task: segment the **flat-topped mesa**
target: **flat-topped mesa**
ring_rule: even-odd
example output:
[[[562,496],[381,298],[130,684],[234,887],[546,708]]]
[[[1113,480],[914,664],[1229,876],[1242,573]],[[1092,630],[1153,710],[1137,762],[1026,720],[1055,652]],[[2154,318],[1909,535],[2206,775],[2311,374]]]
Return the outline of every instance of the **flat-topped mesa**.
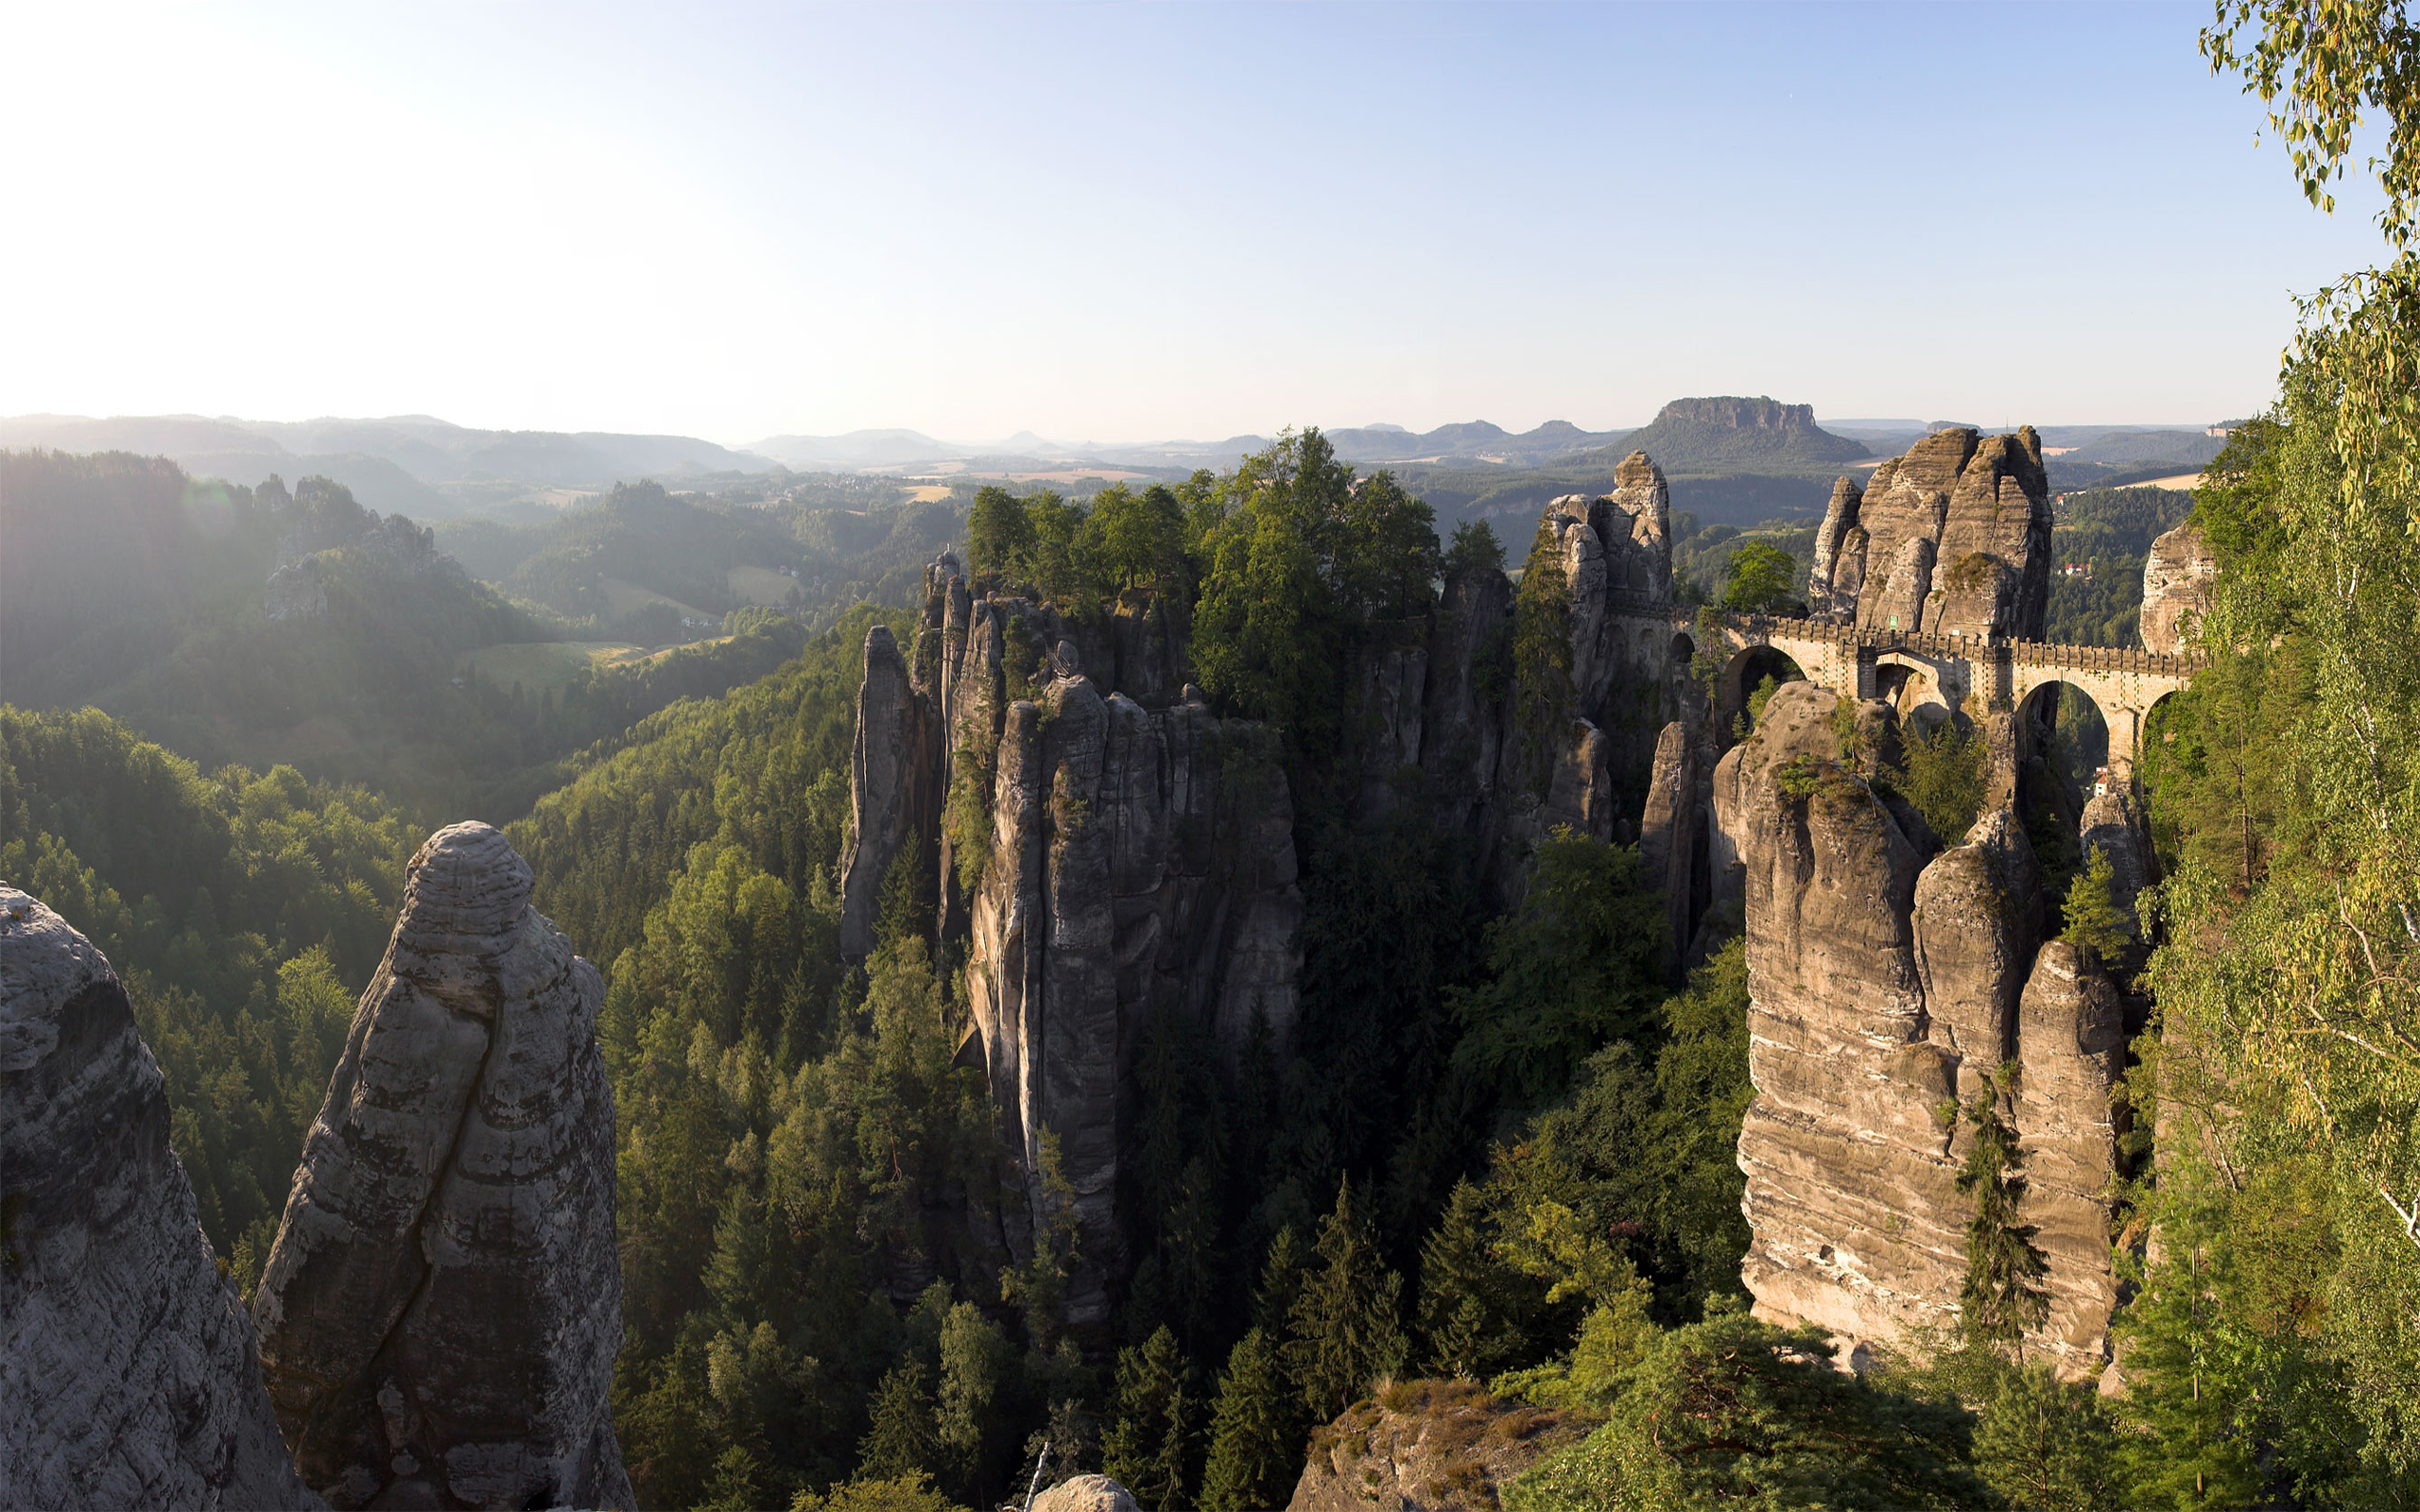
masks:
[[[1837,484],[1815,544],[1807,596],[1813,614],[1866,629],[2042,640],[2047,614],[2052,518],[2038,436],[2028,425],[2012,434],[1986,438],[1965,426],[1940,431],[1915,443],[1904,455],[1880,464],[1861,490],[1845,478]]]
[[[2106,1225],[2117,1151],[2109,1108],[2123,1036],[2118,999],[2098,969],[2061,942],[2044,943],[2045,902],[2032,849],[2013,812],[1987,812],[1960,842],[1936,853],[1921,820],[1842,763],[1833,693],[1795,681],[1772,694],[1752,735],[1723,757],[1713,777],[1714,854],[1736,861],[1743,879],[1754,1097],[1737,1143],[1753,1240],[1742,1274],[1762,1317],[1818,1324],[1849,1341],[1889,1342],[1957,1325],[1973,1198],[1956,1185],[1972,1137],[1958,1109],[1989,1097],[2015,1125],[2031,1180],[2019,1215],[2039,1228],[2051,1315],[2026,1338],[2073,1378],[2102,1367],[2113,1287]],[[1991,1079],[2005,1062],[2015,1063],[2013,1087]]]
[[[270,1396],[300,1470],[335,1506],[631,1506],[606,1395],[621,1336],[614,1223],[614,1109],[595,1034],[603,988],[598,974],[528,902],[532,874],[498,831],[481,823],[441,829],[414,854],[389,950],[361,1000],[325,1102],[312,1127],[253,1308]]]
[[[0,1504],[32,1507],[298,1508],[320,1504],[295,1473],[260,1378],[252,1326],[199,1227],[196,1197],[169,1141],[171,1115],[163,1075],[137,1029],[126,992],[102,954],[54,912],[12,886],[0,885]]]

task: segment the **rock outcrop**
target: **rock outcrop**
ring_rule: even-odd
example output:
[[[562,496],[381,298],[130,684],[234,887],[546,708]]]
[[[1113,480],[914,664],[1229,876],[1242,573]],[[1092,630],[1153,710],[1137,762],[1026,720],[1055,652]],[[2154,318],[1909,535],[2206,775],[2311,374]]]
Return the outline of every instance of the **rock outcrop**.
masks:
[[[851,831],[841,876],[840,946],[843,955],[860,959],[873,950],[883,885],[903,849],[925,850],[933,833],[938,784],[926,776],[934,762],[933,718],[889,627],[877,624],[867,632],[853,747]]]
[[[275,570],[268,580],[263,605],[268,618],[273,622],[308,622],[325,618],[328,608],[327,596],[317,553],[308,554]]]
[[[2218,562],[2200,528],[2188,522],[2158,537],[2152,543],[2145,563],[2139,630],[2144,646],[2152,652],[2174,655],[2187,651],[2192,628],[2208,608],[2208,585],[2218,573]]]
[[[1137,1503],[1123,1486],[1106,1475],[1085,1474],[1071,1477],[1040,1493],[1031,1503],[1029,1512],[1138,1512]]]
[[[253,1309],[271,1401],[303,1476],[337,1506],[631,1506],[606,1394],[621,1334],[614,1221],[614,1110],[595,1032],[603,991],[598,974],[528,902],[532,874],[497,831],[479,823],[439,830],[414,855],[389,950],[361,1001],[323,1107],[311,1129]]]
[[[986,807],[989,853],[971,902],[968,993],[1004,1138],[1030,1190],[1027,1222],[1041,1223],[1043,1134],[1053,1133],[1082,1228],[1083,1263],[1069,1291],[1069,1318],[1081,1322],[1107,1316],[1101,1277],[1120,1254],[1112,1208],[1117,1174],[1119,1083],[1127,1048],[1155,1012],[1184,1013],[1236,1053],[1258,1032],[1281,1048],[1289,1040],[1296,1010],[1302,899],[1296,884],[1290,798],[1272,735],[1253,724],[1218,719],[1199,697],[1151,712],[1119,693],[1103,699],[1084,678],[1061,676],[1036,699],[1005,706]],[[1007,1241],[1021,1251],[1031,1230],[1013,1224]]]
[[[1834,695],[1806,682],[1777,689],[1752,736],[1722,758],[1712,782],[1719,850],[1737,856],[1746,931],[1754,1098],[1737,1143],[1753,1241],[1742,1270],[1759,1315],[1783,1323],[1816,1322],[1854,1345],[1954,1326],[1965,1270],[1964,1231],[1974,1202],[1955,1185],[1968,1143],[1960,1107],[1990,1098],[2016,1126],[2033,1182],[2022,1214],[2042,1230],[2053,1302],[2050,1319],[2028,1337],[2073,1377],[2100,1370],[2113,1286],[2105,1228],[2116,1153],[2108,1102],[2124,1040],[2119,1001],[2103,977],[2075,966],[2064,943],[2043,944],[2046,902],[2032,849],[2013,811],[1988,812],[1958,844],[1937,853],[1914,814],[1881,799],[1839,751]],[[2014,1092],[1991,1079],[2008,1062],[2017,1067]]]
[[[1676,971],[1690,939],[1696,902],[1695,874],[1699,864],[1701,806],[1697,743],[1683,721],[1668,723],[1659,737],[1639,829],[1638,847],[1644,885],[1665,892],[1673,964]]]
[[[1567,1415],[1495,1400],[1467,1382],[1415,1381],[1388,1387],[1375,1398],[1357,1403],[1312,1435],[1306,1465],[1288,1503],[1288,1512],[1497,1512],[1500,1488],[1547,1454],[1578,1441],[1591,1426]]]
[[[2100,1374],[2108,1359],[2108,1325],[2118,1298],[2110,1263],[2111,1178],[2122,1127],[2113,1110],[2113,1093],[2122,1074],[2126,1034],[2119,993],[2086,954],[2061,938],[2044,942],[2023,990],[2017,1052],[2021,1070],[2015,1113],[2027,1186],[2022,1211],[2048,1263],[2048,1316],[2029,1342],[2072,1380]]]
[[[2051,516],[2039,440],[2031,427],[1993,438],[1962,426],[1937,432],[1876,469],[1862,490],[1841,479],[1819,528],[1808,591],[1814,615],[1874,629],[2041,640],[2047,609]]]
[[[18,1507],[296,1508],[320,1504],[295,1474],[254,1360],[255,1332],[199,1226],[195,1195],[169,1142],[170,1110],[161,1072],[137,1030],[126,991],[100,952],[52,911],[17,889],[0,885],[0,1505]]]

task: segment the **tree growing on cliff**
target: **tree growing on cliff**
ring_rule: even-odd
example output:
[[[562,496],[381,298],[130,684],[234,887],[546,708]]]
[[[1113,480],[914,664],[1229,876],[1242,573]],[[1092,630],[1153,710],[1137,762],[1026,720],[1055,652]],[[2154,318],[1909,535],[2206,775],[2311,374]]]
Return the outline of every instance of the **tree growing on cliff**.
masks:
[[[1286,1379],[1279,1346],[1267,1329],[1255,1326],[1233,1348],[1219,1386],[1200,1503],[1204,1512],[1248,1512],[1282,1504],[1300,1470],[1304,1435],[1299,1399]]]
[[[2103,965],[2118,961],[2134,941],[2133,919],[2116,898],[2113,864],[2105,848],[2094,848],[2085,866],[2071,882],[2062,905],[2064,923],[2060,937],[2079,947]]]
[[[1537,1512],[1599,1512],[1611,1507],[1972,1508],[1996,1504],[1965,1462],[1973,1418],[1954,1405],[1902,1396],[1837,1369],[1821,1329],[1787,1332],[1733,1311],[1655,1338],[1602,1428],[1577,1446],[1540,1462],[1506,1489],[1505,1503]]]
[[[1511,1108],[1541,1108],[1559,1099],[1586,1057],[1613,1040],[1649,1037],[1662,985],[1662,961],[1669,928],[1660,896],[1641,889],[1635,848],[1616,846],[1563,829],[1538,848],[1535,876],[1518,910],[1488,926],[1488,957],[1493,978],[1472,988],[1448,991],[1447,1000],[1464,1033],[1454,1053],[1458,1066]]]
[[[2037,1228],[2022,1222],[2019,1211],[2026,1184],[2015,1134],[2001,1116],[1998,1101],[2014,1065],[2005,1064],[1964,1111],[1974,1138],[1955,1184],[1975,1203],[1965,1234],[1966,1270],[1961,1292],[1961,1332],[1971,1346],[2014,1347],[2020,1356],[2025,1331],[2039,1326],[2048,1313],[2048,1296],[2040,1283],[2047,1271],[2047,1259],[2032,1241]]]
[[[1524,1330],[1507,1314],[1525,1289],[1520,1278],[1490,1254],[1491,1225],[1482,1189],[1464,1179],[1453,1187],[1444,1213],[1421,1247],[1419,1329],[1428,1372],[1482,1383],[1513,1363],[1525,1346]]]
[[[1319,1263],[1307,1270],[1291,1310],[1291,1338],[1285,1358],[1305,1406],[1318,1422],[1331,1418],[1403,1365],[1408,1350],[1401,1328],[1401,1277],[1384,1266],[1374,1223],[1347,1178],[1340,1180],[1336,1208],[1321,1219],[1314,1251]]]
[[[1114,1411],[1101,1443],[1103,1472],[1124,1485],[1143,1507],[1166,1508],[1186,1505],[1194,1452],[1196,1405],[1188,1389],[1187,1364],[1171,1332],[1164,1324],[1141,1346],[1121,1349],[1116,1362]]]
[[[856,1478],[873,1482],[936,1471],[942,1457],[932,1400],[923,1362],[912,1358],[895,1365],[883,1378],[873,1400],[871,1425],[860,1442]]]
[[[1916,809],[1945,847],[1961,844],[1979,815],[1988,791],[1988,746],[1980,733],[1962,730],[1953,717],[1912,736],[1903,735],[1903,759],[1900,770],[1890,779],[1891,785]]]

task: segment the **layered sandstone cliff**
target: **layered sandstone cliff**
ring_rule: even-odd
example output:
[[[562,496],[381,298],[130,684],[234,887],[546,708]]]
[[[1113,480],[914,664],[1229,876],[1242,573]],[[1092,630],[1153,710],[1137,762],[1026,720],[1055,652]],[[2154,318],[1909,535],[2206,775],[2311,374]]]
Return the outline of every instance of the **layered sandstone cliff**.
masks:
[[[1120,1237],[1113,1221],[1125,1060],[1153,1014],[1184,1014],[1233,1056],[1258,1035],[1283,1054],[1297,1012],[1302,901],[1296,883],[1293,800],[1276,731],[1217,713],[1187,678],[1184,636],[1154,593],[1132,593],[1097,616],[1070,617],[1027,595],[975,584],[947,552],[927,570],[925,606],[908,651],[884,627],[868,634],[853,767],[853,821],[841,862],[843,954],[861,958],[873,950],[884,887],[903,865],[931,888],[943,938],[965,940],[973,1045],[990,1082],[1004,1152],[1028,1196],[999,1237],[1022,1252],[1042,1212],[1045,1134],[1075,1195],[1084,1259],[1068,1305],[1080,1321],[1107,1307],[1099,1277],[1116,1268]],[[1348,823],[1377,823],[1409,801],[1469,841],[1481,896],[1499,908],[1520,897],[1536,845],[1562,827],[1604,839],[1634,838],[1666,730],[1685,698],[1673,644],[1668,490],[1651,460],[1634,454],[1608,496],[1560,498],[1546,509],[1570,595],[1575,704],[1545,736],[1519,729],[1511,657],[1512,587],[1496,568],[1462,564],[1425,619],[1374,627],[1349,678],[1354,702],[1334,790]],[[1657,833],[1685,901],[1696,833],[1693,755],[1676,743]]]
[[[253,1308],[264,1369],[280,1425],[304,1477],[336,1506],[631,1506],[606,1394],[620,1339],[620,1278],[614,1226],[614,1108],[594,1031],[603,993],[598,974],[528,902],[532,873],[497,831],[480,823],[441,829],[414,854],[389,950],[361,1001],[324,1105],[312,1127]]]
[[[2185,652],[2198,619],[2208,610],[2208,585],[2218,573],[2218,562],[2200,528],[2188,522],[2158,537],[2152,543],[2145,563],[2139,627],[2143,645],[2152,652],[2174,655]]]
[[[2041,640],[2047,608],[2051,515],[2039,439],[2031,427],[1993,438],[1962,426],[1936,432],[1876,469],[1862,489],[1841,479],[1818,532],[1808,590],[1810,609],[1817,617],[1855,624],[1861,628]]]
[[[1973,1198],[1956,1187],[1969,1138],[1960,1109],[1988,1098],[2017,1128],[2030,1183],[2020,1210],[2048,1264],[2049,1318],[2028,1340],[2072,1376],[2100,1368],[2113,1286],[2107,1228],[2117,1152],[2110,1104],[2124,1043],[2118,996],[2099,970],[2061,941],[2043,944],[2046,906],[2033,853],[2013,811],[1988,812],[1960,842],[1935,853],[1918,819],[1884,799],[1841,756],[1834,695],[1806,682],[1777,690],[1752,737],[1724,756],[1713,779],[1715,820],[1741,872],[1751,1000],[1751,1070],[1756,1091],[1738,1140],[1753,1241],[1742,1273],[1761,1316],[1818,1324],[1851,1341],[1891,1341],[1956,1326]]]
[[[1045,1135],[1074,1194],[1083,1257],[1066,1302],[1073,1321],[1106,1316],[1103,1277],[1118,1265],[1120,1237],[1111,1213],[1117,1174],[1120,1085],[1128,1049],[1155,1012],[1184,1013],[1235,1054],[1257,1032],[1282,1050],[1296,1016],[1300,914],[1289,792],[1273,736],[1253,723],[1218,718],[1192,687],[1173,679],[1183,655],[1149,604],[1129,606],[1107,624],[1078,625],[1033,600],[1007,593],[974,594],[955,557],[944,554],[928,572],[925,613],[908,659],[881,627],[869,633],[855,760],[854,827],[843,863],[843,941],[853,954],[873,949],[880,881],[902,857],[933,868],[943,933],[966,936],[972,1030],[992,1091],[1003,1148],[1028,1202],[1005,1215],[1003,1240],[1021,1255],[1045,1213]]]
[[[100,952],[50,910],[16,888],[0,885],[0,1505],[25,1507],[295,1508],[320,1504],[294,1473],[254,1360],[255,1332],[199,1226],[195,1196],[169,1142],[170,1110],[161,1072],[137,1030],[126,992]]]

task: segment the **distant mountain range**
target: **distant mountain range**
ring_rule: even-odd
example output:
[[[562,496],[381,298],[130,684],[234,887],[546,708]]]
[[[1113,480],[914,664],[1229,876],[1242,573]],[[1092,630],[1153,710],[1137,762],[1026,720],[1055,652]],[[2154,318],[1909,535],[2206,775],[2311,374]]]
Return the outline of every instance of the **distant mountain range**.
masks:
[[[951,443],[913,430],[875,429],[828,436],[779,436],[753,442],[746,449],[795,468],[902,470],[928,463],[1030,464],[997,471],[1041,471],[1055,465],[1100,464],[1139,469],[1224,468],[1271,443],[1268,436],[1245,434],[1216,441],[1174,440],[1152,443],[1055,442],[1025,431],[999,442]],[[1612,444],[1621,438],[1623,431],[1589,432],[1564,421],[1549,421],[1525,433],[1512,433],[1483,420],[1444,425],[1422,434],[1391,424],[1327,429],[1323,433],[1340,456],[1366,467],[1412,462],[1473,461],[1503,465],[1530,465]]]
[[[490,497],[549,489],[597,490],[644,476],[667,480],[711,472],[764,472],[767,461],[691,437],[472,429],[425,416],[274,422],[193,416],[91,418],[38,414],[0,420],[0,448],[78,452],[123,451],[169,456],[192,473],[252,487],[272,472],[288,481],[318,473],[344,484],[368,507],[429,519],[460,515]]]
[[[91,418],[37,414],[0,421],[0,448],[166,455],[193,473],[253,487],[272,472],[292,481],[316,473],[344,484],[368,507],[429,521],[538,508],[531,498],[555,502],[648,477],[675,486],[713,474],[762,474],[779,470],[960,478],[1075,477],[1087,472],[1174,478],[1200,468],[1224,470],[1271,443],[1264,435],[1148,443],[1058,442],[1025,430],[998,441],[953,442],[906,428],[770,437],[741,449],[683,436],[480,430],[424,416],[275,422],[194,416]],[[1895,455],[1944,421],[1855,420],[1818,424],[1810,407],[1756,396],[1676,399],[1643,428],[1593,431],[1558,420],[1517,434],[1481,420],[1420,432],[1383,422],[1324,431],[1339,455],[1366,471],[1392,467],[1413,486],[1436,490],[1440,510],[1528,508],[1531,498],[1594,487],[1630,450],[1646,449],[1671,478],[1724,479],[1739,509],[1796,508],[1802,493],[1818,508],[1833,476],[1881,455]],[[2081,487],[2157,465],[2180,472],[2204,464],[2223,443],[2200,428],[2058,424],[2040,428],[2062,487]]]

